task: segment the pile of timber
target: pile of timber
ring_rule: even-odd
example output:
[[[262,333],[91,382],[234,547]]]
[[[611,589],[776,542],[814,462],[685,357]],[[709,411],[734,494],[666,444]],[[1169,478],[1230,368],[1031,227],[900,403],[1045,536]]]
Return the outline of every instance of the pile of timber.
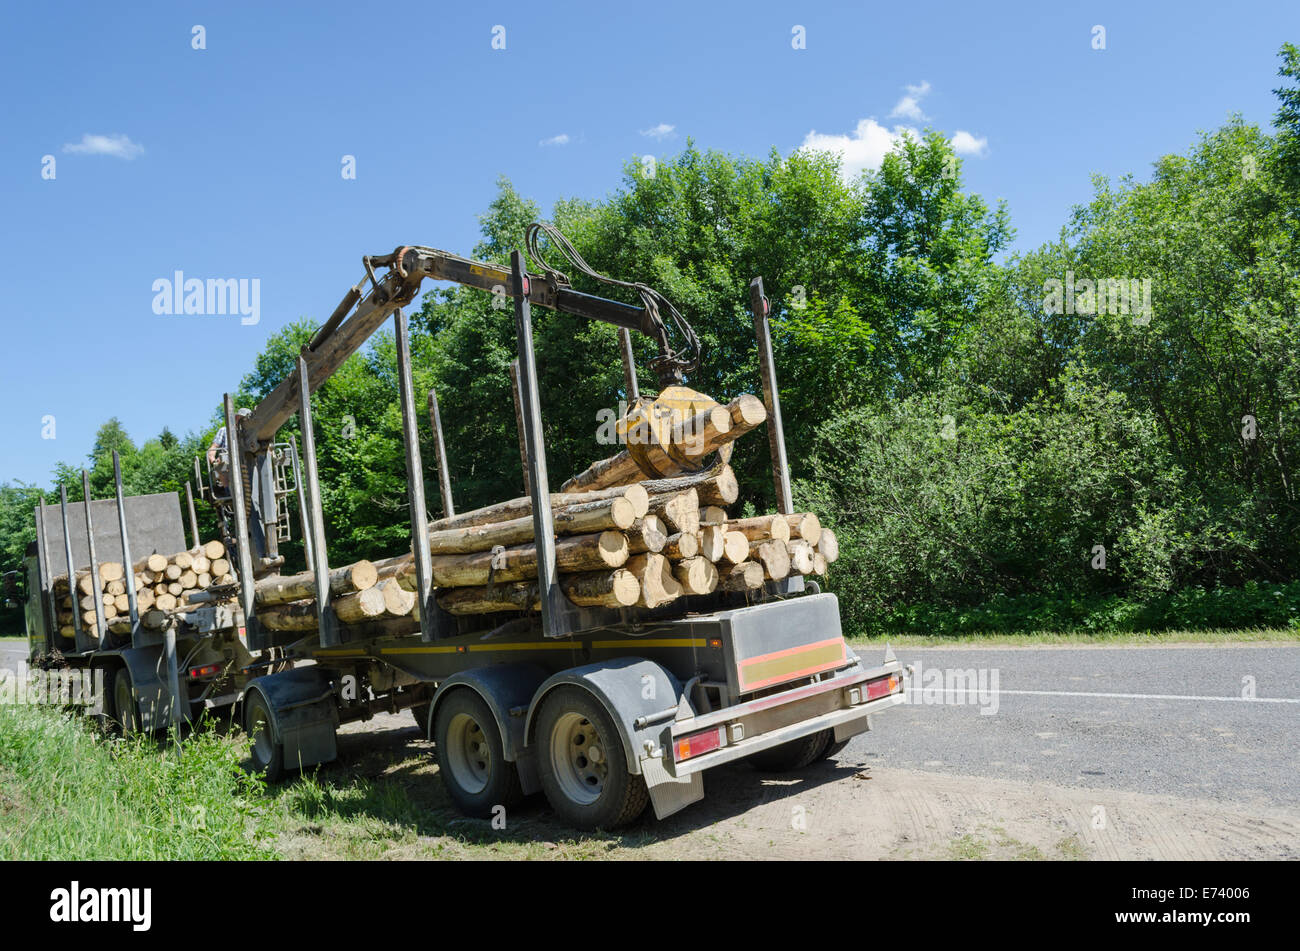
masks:
[[[168,615],[188,607],[191,595],[215,585],[233,584],[236,578],[222,541],[212,540],[194,549],[167,555],[155,552],[137,561],[128,575],[122,562],[102,561],[98,566],[98,584],[89,569],[77,573],[75,581],[75,599],[66,574],[56,577],[53,586],[60,634],[71,638],[74,633],[73,611],[79,613],[82,628],[94,637],[97,629],[96,601],[100,602],[104,618],[110,630],[116,633],[130,633],[128,583],[133,583],[140,617],[145,626],[162,628]]]
[[[738,498],[738,483],[729,463],[731,443],[767,418],[761,399],[743,395],[725,405],[715,404],[687,420],[678,420],[654,434],[638,433],[647,442],[592,465],[550,496],[559,582],[564,593],[575,605],[606,608],[656,608],[690,595],[706,595],[718,590],[745,592],[793,575],[821,575],[839,554],[835,536],[811,513],[741,518],[727,511]],[[428,528],[433,586],[438,604],[454,616],[534,611],[540,608],[531,496],[524,496],[432,522]],[[372,562],[364,561],[330,572],[330,604],[344,625],[402,617],[418,618],[416,565],[412,553]],[[264,579],[256,583],[257,617],[270,629],[307,632],[317,628],[315,578],[309,573]],[[719,458],[709,469],[699,467],[714,452]]]

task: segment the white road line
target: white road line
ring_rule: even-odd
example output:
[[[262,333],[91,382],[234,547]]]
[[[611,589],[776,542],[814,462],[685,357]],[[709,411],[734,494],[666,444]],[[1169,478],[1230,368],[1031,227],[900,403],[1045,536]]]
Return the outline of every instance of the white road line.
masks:
[[[997,695],[1055,696],[1151,700],[1219,701],[1228,702],[1263,703],[1283,703],[1300,704],[1300,698],[1264,698],[1226,697],[1195,695],[1163,695],[1119,693],[1050,691],[1046,690],[1004,690],[1000,689],[991,692]],[[912,687],[908,689],[907,693],[920,693],[927,691],[966,695],[976,695],[975,688],[964,690],[941,688]]]

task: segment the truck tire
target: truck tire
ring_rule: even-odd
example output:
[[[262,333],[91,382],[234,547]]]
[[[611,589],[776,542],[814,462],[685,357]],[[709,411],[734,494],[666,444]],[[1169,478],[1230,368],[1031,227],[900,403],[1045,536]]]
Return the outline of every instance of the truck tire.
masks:
[[[439,771],[448,794],[460,811],[474,818],[492,818],[496,806],[512,807],[523,799],[522,790],[516,766],[505,759],[500,731],[489,707],[472,689],[462,688],[453,691],[439,703],[433,728]]]
[[[752,768],[766,772],[787,772],[802,769],[821,758],[832,743],[833,731],[823,730],[774,747],[751,754],[746,760]]]
[[[244,724],[246,732],[252,740],[251,758],[255,771],[263,774],[268,782],[277,782],[285,775],[283,752],[283,747],[275,735],[274,724],[275,720],[268,701],[260,690],[250,690],[246,696],[244,703]]]
[[[420,730],[423,737],[427,739],[430,732],[430,723],[431,703],[422,703],[409,708],[417,726]]]
[[[584,831],[599,829],[611,830],[634,821],[645,810],[649,797],[643,776],[630,774],[622,740],[615,725],[603,706],[587,690],[574,686],[563,686],[547,695],[538,713],[536,729],[539,779],[551,807],[566,824]]]
[[[835,742],[833,738],[833,730],[826,731],[831,735],[826,749],[819,755],[819,760],[829,760],[836,756],[845,749],[850,740],[846,739],[841,741]]]
[[[113,688],[111,720],[121,731],[123,735],[132,735],[138,733],[140,729],[138,709],[135,699],[133,686],[129,670],[124,666],[116,671],[113,680]]]

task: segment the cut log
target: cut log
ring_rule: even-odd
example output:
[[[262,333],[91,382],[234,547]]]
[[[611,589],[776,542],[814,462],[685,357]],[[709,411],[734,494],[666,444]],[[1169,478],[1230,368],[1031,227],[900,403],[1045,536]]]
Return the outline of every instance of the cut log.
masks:
[[[767,417],[762,401],[752,395],[743,395],[724,407],[732,425],[726,426],[715,407],[677,424],[669,435],[668,446],[648,446],[645,453],[647,464],[660,473],[671,475],[688,470],[719,448],[751,430]],[[561,492],[589,490],[635,482],[654,475],[656,471],[643,471],[637,464],[631,450],[625,450],[615,456],[599,461],[561,485]]]
[[[174,581],[178,580],[183,572],[182,566],[172,563],[167,565],[163,573],[164,577],[170,581]]]
[[[187,551],[180,552],[172,556],[171,563],[179,568],[183,571],[189,570],[193,564],[193,553]]]
[[[727,506],[733,504],[738,497],[738,482],[730,466],[723,464],[702,472],[673,478],[644,481],[640,484],[652,499],[659,495],[680,492],[690,488],[696,489],[701,505]]]
[[[632,528],[626,533],[629,544],[629,554],[637,554],[648,552],[658,552],[662,551],[667,542],[669,534],[667,526],[657,515],[648,514],[644,518],[638,519]]]
[[[799,513],[785,516],[790,532],[790,537],[803,539],[814,546],[819,542],[822,531],[820,521],[814,513]]]
[[[662,549],[662,554],[673,562],[696,557],[699,553],[699,540],[698,533],[682,532],[669,537]]]
[[[704,525],[697,536],[699,544],[699,554],[711,562],[716,562],[723,557],[724,549],[724,542],[726,530],[724,525]]]
[[[750,543],[743,533],[728,531],[723,534],[723,551],[718,563],[727,566],[736,565],[749,560],[750,552]]]
[[[416,595],[403,589],[395,579],[388,579],[379,586],[383,599],[385,613],[392,616],[401,617],[410,615],[415,605]]]
[[[313,572],[307,571],[288,576],[269,576],[256,582],[254,596],[256,604],[266,606],[316,598],[315,576]],[[332,595],[341,596],[368,589],[376,584],[378,577],[376,566],[372,562],[364,560],[353,564],[334,569],[329,573],[329,586]]]
[[[497,545],[508,546],[533,542],[535,525],[531,514],[501,522],[431,531],[429,535],[432,554],[459,554],[490,550]],[[636,519],[636,506],[626,498],[617,497],[608,499],[577,503],[553,510],[554,529],[557,535],[587,534],[607,530],[622,530],[632,527]]]
[[[750,542],[770,539],[787,540],[790,536],[790,528],[784,516],[778,515],[764,515],[731,521],[727,526],[728,530],[742,533]]]
[[[145,560],[145,567],[156,575],[163,573],[168,565],[168,560],[165,556],[155,553],[148,556]]]
[[[331,604],[338,619],[345,623],[357,623],[378,617],[385,612],[385,599],[383,594],[378,588],[370,587],[363,590],[342,596]]]
[[[674,601],[683,594],[682,586],[673,575],[669,561],[660,554],[647,552],[631,558],[627,563],[627,568],[636,578],[640,585],[640,595],[636,605],[645,608],[654,608]]]
[[[761,564],[766,578],[772,580],[781,580],[789,575],[791,566],[790,556],[785,542],[776,538],[765,541],[750,542],[751,553],[751,559]]]
[[[192,569],[184,571],[178,580],[183,589],[191,589],[197,587],[197,575]]]
[[[650,502],[650,511],[662,518],[672,533],[693,533],[700,528],[699,503],[698,492],[693,488],[676,493],[653,496]]]
[[[114,602],[113,606],[119,614],[129,612],[129,597],[124,593],[114,596]]]
[[[719,569],[719,580],[718,589],[726,591],[744,591],[761,588],[764,580],[763,567],[756,562],[746,562],[739,564]]]
[[[212,576],[207,572],[197,575],[197,587],[204,589],[208,588],[212,583]]]
[[[837,559],[839,554],[838,541],[835,534],[831,529],[823,527],[816,547],[817,551],[824,556],[828,564],[832,563]]]
[[[537,572],[537,552],[533,544],[503,548],[497,557],[491,551],[459,555],[439,555],[431,559],[433,582],[437,587],[481,586],[493,581],[513,581],[534,578]],[[628,539],[620,532],[606,531],[592,534],[562,537],[555,542],[557,569],[565,574],[621,567],[629,556]],[[413,556],[402,556],[405,562],[395,574],[404,589],[413,590],[415,586],[415,569]]]
[[[803,539],[793,539],[787,543],[790,565],[790,571],[795,574],[806,575],[814,573],[815,563],[813,546]]]
[[[713,563],[702,557],[688,557],[672,567],[674,577],[688,595],[705,595],[714,591],[718,585],[719,575]]]
[[[184,593],[184,586],[178,581],[172,581],[167,586],[167,590],[169,594],[178,597]]]
[[[193,562],[191,566],[191,570],[198,574],[208,573],[210,571],[211,561],[205,554],[196,554],[193,558]]]
[[[112,561],[108,561],[99,563],[99,569],[101,582],[106,584],[113,582],[120,581],[125,575],[124,568],[121,563]]]
[[[725,525],[728,519],[725,509],[720,506],[714,505],[706,505],[701,508],[700,513],[701,526],[710,525]]]
[[[431,531],[491,524],[532,515],[532,501],[530,496],[524,496],[431,522],[429,527]],[[622,498],[632,504],[634,517],[642,517],[648,512],[648,496],[643,488],[638,485],[624,485],[597,491],[568,494],[551,493],[552,514],[563,508],[616,498]]]
[[[300,601],[287,604],[271,606],[257,614],[258,621],[269,629],[283,631],[313,631],[318,629],[317,607],[314,601]]]
[[[202,546],[203,553],[211,562],[221,558],[225,555],[225,548],[223,542],[219,540],[212,540]]]
[[[116,580],[108,583],[105,587],[106,593],[116,596],[116,595],[125,594],[125,584],[123,580]]]
[[[540,610],[537,582],[515,582],[487,587],[452,588],[438,595],[439,605],[453,615],[479,614],[512,611]],[[640,586],[635,576],[627,569],[616,569],[611,572],[594,572],[560,577],[560,582],[566,596],[574,603],[582,606],[613,608],[627,607],[636,604],[640,594]]]
[[[230,564],[228,560],[223,558],[212,559],[211,566],[211,574],[215,577],[221,577],[230,573]]]
[[[813,573],[819,576],[824,576],[827,571],[827,561],[824,554],[814,551],[814,564]]]

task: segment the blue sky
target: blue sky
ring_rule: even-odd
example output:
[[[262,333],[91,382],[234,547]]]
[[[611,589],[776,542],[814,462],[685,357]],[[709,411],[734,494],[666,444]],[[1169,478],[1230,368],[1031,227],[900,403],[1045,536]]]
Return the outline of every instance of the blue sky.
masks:
[[[1300,3],[1202,3],[813,4],[784,2],[612,4],[349,4],[321,3],[6,4],[0,31],[0,72],[5,134],[0,141],[0,274],[4,285],[0,478],[48,484],[56,460],[82,461],[102,421],[116,414],[138,443],[167,426],[180,434],[204,426],[224,390],[233,390],[270,334],[298,316],[324,317],[361,272],[360,255],[421,243],[469,254],[500,174],[547,209],[558,196],[603,197],[619,184],[623,164],[635,155],[672,155],[691,136],[702,147],[758,155],[816,144],[844,148],[850,161],[870,165],[897,126],[932,127],[962,138],[966,186],[991,200],[1006,199],[1022,250],[1054,238],[1072,205],[1088,199],[1090,174],[1145,176],[1158,156],[1182,149],[1235,111],[1268,128],[1274,112],[1278,46],[1300,40]],[[260,320],[248,325],[235,316],[156,315],[153,282],[179,270],[188,277],[259,279]],[[356,179],[341,176],[344,155],[355,155]],[[792,48],[793,27],[805,27],[806,49]],[[493,27],[505,27],[505,50],[493,49]],[[1105,50],[1093,49],[1095,26],[1105,27]],[[206,49],[193,49],[194,26],[203,26]],[[54,156],[54,178],[41,177],[46,155]]]

